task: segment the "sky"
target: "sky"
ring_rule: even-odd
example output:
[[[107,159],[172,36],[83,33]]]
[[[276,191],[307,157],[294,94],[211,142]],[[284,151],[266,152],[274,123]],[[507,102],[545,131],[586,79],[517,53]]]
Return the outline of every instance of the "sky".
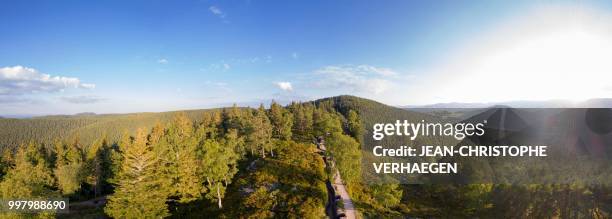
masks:
[[[24,115],[71,114],[83,112],[108,113],[149,112],[229,106],[234,103],[251,106],[275,100],[284,103],[347,94],[373,99],[391,105],[415,105],[452,102],[491,102],[562,99],[575,101],[612,97],[612,9],[609,1],[361,1],[356,0],[308,1],[245,0],[231,1],[134,0],[129,1],[59,1],[0,0],[0,116]]]

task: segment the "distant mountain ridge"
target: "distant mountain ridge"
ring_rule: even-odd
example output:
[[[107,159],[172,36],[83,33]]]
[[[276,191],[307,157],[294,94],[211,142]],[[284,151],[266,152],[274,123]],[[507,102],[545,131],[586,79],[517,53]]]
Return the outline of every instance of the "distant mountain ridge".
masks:
[[[12,118],[0,118],[0,146],[9,146],[13,147],[31,140],[48,144],[57,139],[70,139],[78,136],[80,141],[85,144],[89,144],[94,140],[106,136],[110,142],[117,141],[123,132],[134,134],[137,128],[149,129],[158,122],[163,123],[170,122],[174,115],[180,112],[184,112],[192,119],[197,121],[201,119],[204,114],[223,109],[221,108],[160,112],[116,114],[102,114],[84,113],[73,115],[55,115],[16,119]],[[417,121],[423,120],[436,121],[436,117],[429,114],[406,110],[381,103],[376,101],[349,95],[343,95],[304,102],[317,105],[322,104],[329,104],[339,112],[346,116],[350,110],[358,112],[361,117],[367,132],[371,131],[374,122],[393,122],[397,119],[407,119]]]
[[[612,108],[612,98],[597,98],[579,102],[574,102],[566,100],[558,100],[536,101],[515,101],[499,102],[477,103],[456,102],[444,103],[440,103],[425,105],[410,105],[400,106],[400,108],[486,108],[498,106],[503,106],[515,108]]]
[[[73,115],[56,115],[17,119],[13,118],[0,118],[0,146],[15,146],[31,140],[49,144],[56,139],[69,139],[77,136],[85,144],[91,143],[92,139],[98,139],[105,136],[111,141],[117,140],[123,132],[134,133],[137,128],[150,128],[158,122],[163,123],[170,121],[176,113],[185,112],[187,116],[197,121],[202,118],[203,114],[221,110],[221,108],[162,112],[113,114],[104,114],[84,113]],[[399,119],[406,119],[412,121],[419,121],[424,120],[432,122],[450,119],[444,115],[432,114],[423,106],[406,109],[387,105],[373,100],[347,95],[342,95],[310,101],[302,103],[329,104],[339,112],[346,116],[350,110],[358,112],[363,122],[367,133],[371,133],[374,123],[387,122],[394,122]],[[578,107],[589,107],[612,108],[612,99],[593,99],[573,106]],[[528,107],[549,107],[553,103],[557,103],[558,108],[564,106],[555,102],[544,103],[520,102],[503,103],[503,107],[511,107],[515,108]],[[430,109],[437,108],[478,108],[482,109],[489,108],[482,104],[474,104],[466,105],[462,103],[443,104],[429,105]],[[483,112],[465,109],[466,112],[451,114],[454,118],[464,118]],[[498,103],[489,105],[491,107],[500,107]],[[400,139],[389,138],[392,142]],[[432,139],[423,139],[428,141]]]
[[[219,110],[221,109],[211,109],[176,111],[153,113],[102,114],[96,114],[58,115],[44,116],[28,118],[0,118],[0,147],[8,146],[13,147],[32,141],[47,144],[49,144],[56,140],[70,140],[78,136],[80,142],[84,144],[90,144],[96,139],[107,137],[109,141],[114,142],[125,132],[134,134],[138,128],[142,128],[149,129],[159,122],[166,123],[172,120],[177,113],[183,112],[190,118],[197,121],[201,119],[204,114]]]

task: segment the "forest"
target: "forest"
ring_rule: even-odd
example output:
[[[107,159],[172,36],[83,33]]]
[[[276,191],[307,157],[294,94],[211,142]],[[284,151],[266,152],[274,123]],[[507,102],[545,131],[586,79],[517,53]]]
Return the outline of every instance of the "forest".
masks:
[[[84,217],[103,218],[180,218],[201,216],[219,218],[326,218],[327,193],[325,184],[338,169],[361,217],[387,218],[408,217],[431,218],[610,218],[612,210],[612,194],[610,185],[576,184],[403,184],[393,181],[377,184],[370,183],[363,177],[361,160],[371,156],[361,150],[366,145],[371,144],[370,129],[374,123],[389,122],[399,119],[441,121],[435,116],[392,107],[373,101],[352,96],[339,96],[303,103],[295,102],[285,106],[273,102],[269,107],[252,108],[235,106],[229,108],[175,112],[113,115],[52,116],[28,119],[0,119],[1,173],[0,194],[2,199],[64,197],[70,199],[70,213],[45,212],[34,215],[2,212],[2,217],[15,218],[80,218]],[[337,165],[327,169],[314,143],[317,138],[324,138],[328,152]],[[414,144],[437,142],[439,139],[424,137]]]

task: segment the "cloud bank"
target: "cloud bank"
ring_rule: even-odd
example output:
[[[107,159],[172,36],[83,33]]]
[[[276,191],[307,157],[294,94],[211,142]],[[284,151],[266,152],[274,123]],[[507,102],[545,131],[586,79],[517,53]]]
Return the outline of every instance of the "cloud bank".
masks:
[[[311,83],[315,88],[331,89],[344,90],[352,93],[363,94],[381,94],[390,89],[394,86],[392,79],[400,74],[391,69],[378,67],[367,65],[335,65],[333,66],[326,66],[314,71],[314,77]]]
[[[45,93],[56,92],[68,88],[72,88],[91,89],[95,88],[95,84],[83,83],[77,77],[53,76],[39,72],[35,69],[21,66],[14,66],[12,67],[6,67],[0,68],[0,95],[19,95],[37,93]]]
[[[103,98],[96,96],[71,96],[69,97],[62,97],[61,99],[67,102],[75,104],[86,104],[97,103],[105,100],[105,98]]]

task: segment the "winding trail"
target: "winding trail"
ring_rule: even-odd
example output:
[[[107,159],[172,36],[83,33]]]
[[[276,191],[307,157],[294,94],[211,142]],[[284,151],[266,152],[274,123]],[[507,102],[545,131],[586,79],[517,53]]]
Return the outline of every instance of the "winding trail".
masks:
[[[327,182],[328,196],[329,200],[326,209],[329,217],[333,219],[339,218],[356,219],[357,212],[349,195],[345,185],[337,168],[333,178],[333,183],[328,180]],[[327,152],[326,154],[326,149],[323,138],[318,138],[320,139],[314,141],[317,147],[321,156],[324,161],[327,168],[332,167],[332,169],[335,165],[334,161],[329,156]],[[343,205],[342,210],[338,210],[337,195],[341,201],[342,200]]]
[[[102,196],[95,198],[78,202],[70,202],[69,205],[72,208],[80,208],[95,207],[99,207],[104,205],[107,201],[107,196]]]
[[[356,211],[350,197],[342,180],[338,171],[336,171],[336,173],[334,177],[334,188],[336,188],[336,192],[340,197],[343,203],[345,217],[348,219],[355,219],[356,217]]]

